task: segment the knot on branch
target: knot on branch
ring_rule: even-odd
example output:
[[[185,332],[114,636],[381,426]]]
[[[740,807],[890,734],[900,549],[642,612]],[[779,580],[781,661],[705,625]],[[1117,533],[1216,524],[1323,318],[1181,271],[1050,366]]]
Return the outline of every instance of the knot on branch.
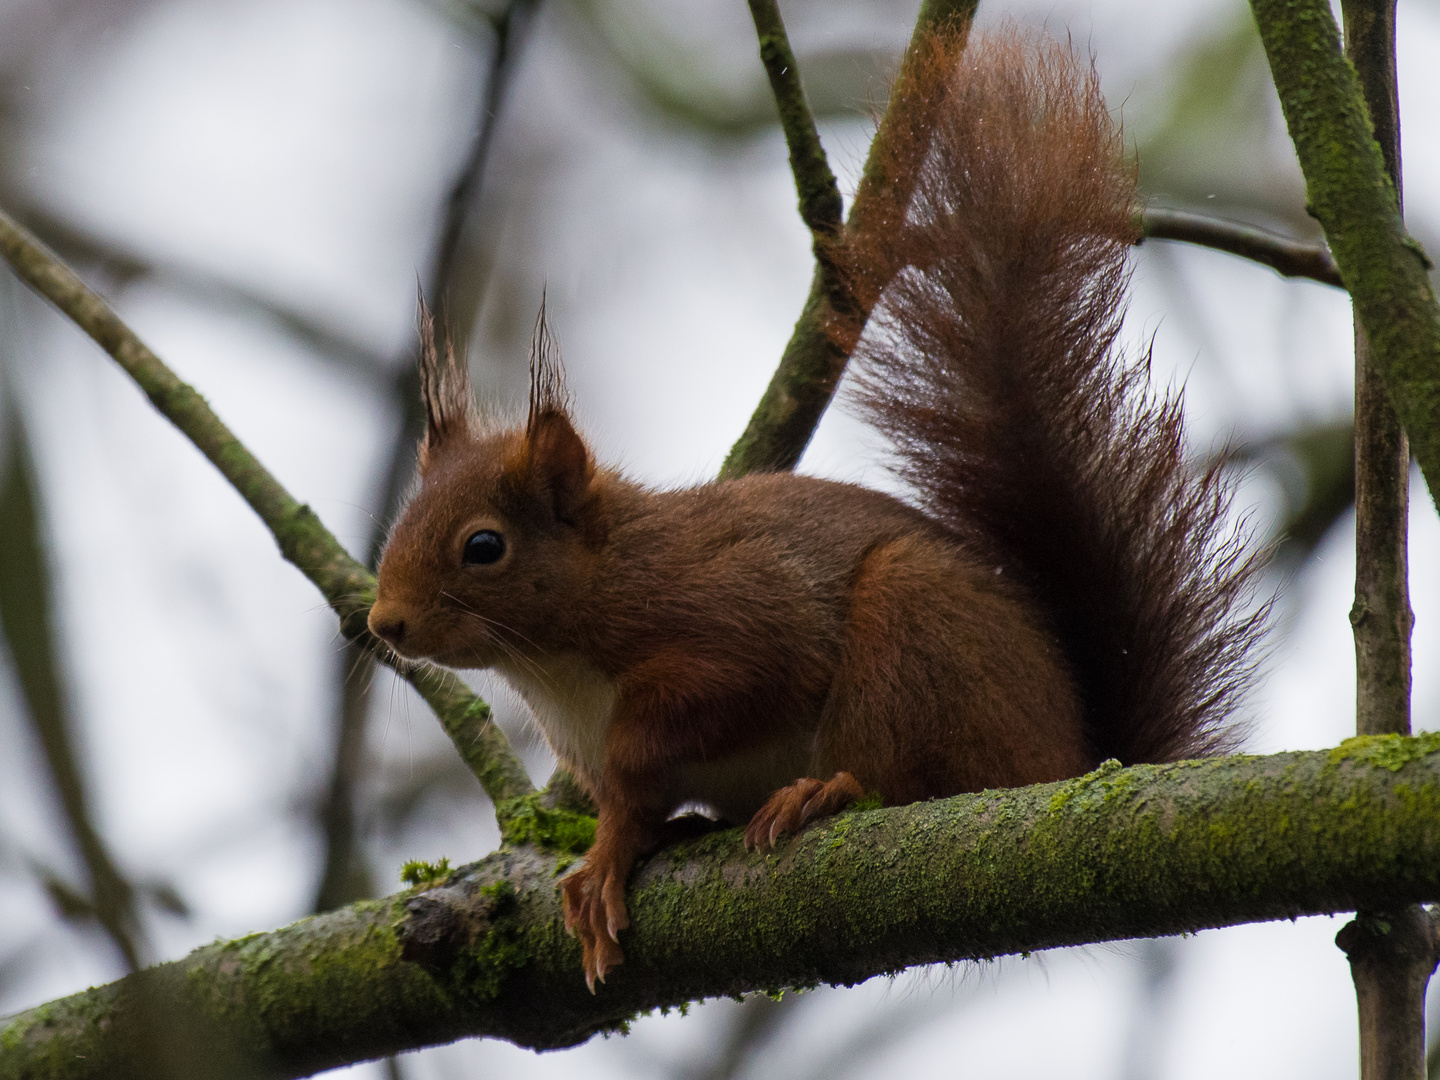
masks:
[[[396,936],[400,943],[402,959],[419,965],[432,975],[439,976],[453,969],[461,955],[471,950],[491,932],[495,920],[515,905],[514,888],[504,881],[476,888],[473,882],[430,889],[404,902],[405,917],[396,928]]]
[[[1388,913],[1363,912],[1339,931],[1335,940],[1354,966],[1374,964],[1415,966],[1427,979],[1440,959],[1440,935],[1437,931],[1435,913],[1415,906]]]

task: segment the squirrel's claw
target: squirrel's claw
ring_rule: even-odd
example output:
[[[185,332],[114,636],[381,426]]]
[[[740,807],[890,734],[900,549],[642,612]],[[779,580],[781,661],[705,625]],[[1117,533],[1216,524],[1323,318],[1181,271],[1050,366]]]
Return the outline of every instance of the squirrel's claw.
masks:
[[[812,778],[803,778],[774,793],[754,816],[745,831],[744,844],[748,851],[767,846],[773,848],[778,838],[786,833],[796,833],[807,822],[815,818],[835,814],[864,795],[863,789],[849,772],[838,772],[828,783]]]
[[[613,866],[591,867],[587,865],[573,872],[560,882],[566,930],[581,941],[584,973],[588,990],[594,994],[596,982],[604,983],[606,974],[623,961],[623,952],[618,943],[618,932],[630,925],[623,897],[624,878]]]

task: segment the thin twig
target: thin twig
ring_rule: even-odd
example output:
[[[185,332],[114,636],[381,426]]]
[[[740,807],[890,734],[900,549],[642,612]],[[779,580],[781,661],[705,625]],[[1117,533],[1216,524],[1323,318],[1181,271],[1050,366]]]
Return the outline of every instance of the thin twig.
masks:
[[[350,642],[343,662],[331,781],[322,804],[321,821],[326,840],[325,867],[316,902],[316,911],[328,910],[358,897],[354,891],[367,884],[368,874],[354,836],[356,817],[354,804],[369,713],[374,661],[365,645]],[[479,97],[474,138],[453,182],[442,212],[435,253],[425,291],[443,312],[452,306],[458,255],[469,217],[476,205],[503,100],[525,31],[532,21],[540,0],[513,0],[499,16],[487,21],[494,35],[490,66]],[[397,365],[390,392],[401,413],[378,501],[380,511],[369,541],[368,565],[377,563],[389,525],[398,511],[415,469],[414,447],[423,431],[424,416],[413,358],[407,354]]]
[[[813,275],[810,292],[776,370],[746,428],[732,448],[719,473],[723,477],[734,477],[757,471],[792,469],[798,462],[835,391],[849,357],[849,350],[836,342],[829,328],[840,319],[859,330],[867,317],[822,252]],[[903,111],[909,61],[941,25],[967,26],[979,0],[924,0],[886,115],[875,133],[846,228],[864,228],[876,204],[903,203],[908,180],[903,170],[896,176],[886,175],[890,126],[896,113]],[[791,92],[781,87],[776,90],[782,119],[791,114],[786,133],[789,142],[792,128],[799,132],[805,118],[796,116],[788,98],[778,98],[778,94]],[[795,175],[802,198],[802,213],[810,174]]]
[[[73,264],[95,264],[109,279],[127,285],[138,279],[147,279],[206,304],[217,305],[249,317],[264,320],[305,346],[317,357],[342,367],[348,375],[374,380],[383,377],[385,357],[367,347],[358,337],[329,328],[311,314],[203,267],[180,260],[153,259],[117,241],[104,238],[50,212],[10,189],[0,189],[0,195],[12,209],[15,216],[61,257]]]
[[[539,6],[540,0],[512,0],[493,21],[494,40],[492,57],[482,94],[476,132],[463,166],[456,175],[447,199],[434,261],[427,291],[443,321],[450,299],[448,292],[453,283],[456,260],[471,211],[475,206],[503,104],[525,34]]]
[[[340,628],[347,638],[364,640],[377,656],[398,669],[429,703],[472,770],[495,802],[534,791],[524,770],[499,729],[490,720],[490,709],[452,674],[431,667],[404,664],[368,633],[365,622],[375,591],[375,578],[364,566],[353,560],[308,506],[297,502],[220,420],[197,391],[178,378],[93,291],[25,229],[0,210],[0,251],[19,276],[94,339],[138,384],[158,410],[186,435],[231,483],[271,531],[284,557],[317,586],[340,618]]]
[[[800,216],[813,235],[816,259],[823,262],[825,241],[832,240],[842,224],[843,203],[836,179],[828,164],[801,82],[797,62],[790,46],[776,0],[748,0],[759,43],[759,50],[777,106],[799,199]]]
[[[1184,242],[1233,254],[1272,268],[1285,277],[1300,277],[1343,288],[1343,282],[1328,249],[1322,244],[1311,244],[1291,239],[1258,227],[1179,210],[1147,207],[1141,214],[1142,241],[1148,239]]]
[[[324,863],[312,910],[321,914],[372,894],[371,872],[357,838],[355,797],[365,760],[364,750],[374,665],[372,653],[359,641],[347,641],[340,676],[339,705],[329,784],[317,812],[324,843]]]
[[[1351,616],[1357,659],[1357,734],[1410,733],[1411,633],[1413,622],[1408,585],[1408,488],[1410,459],[1408,441],[1372,359],[1371,342],[1357,319],[1355,329],[1356,586]],[[1402,206],[1400,183],[1400,131],[1394,46],[1395,0],[1344,0],[1345,49],[1358,74],[1388,175],[1395,186],[1397,206]]]

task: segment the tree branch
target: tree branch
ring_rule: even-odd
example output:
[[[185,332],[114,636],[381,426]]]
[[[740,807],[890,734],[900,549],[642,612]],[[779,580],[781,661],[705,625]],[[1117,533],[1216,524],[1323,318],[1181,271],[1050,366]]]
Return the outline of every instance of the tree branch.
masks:
[[[1292,140],[1306,180],[1309,206],[1319,220],[1371,347],[1372,358],[1407,433],[1434,500],[1440,496],[1440,310],[1427,274],[1432,264],[1417,242],[1406,233],[1380,147],[1376,144],[1356,73],[1340,52],[1338,31],[1327,0],[1252,0],[1252,6]]]
[[[1145,208],[1141,215],[1142,239],[1177,241],[1207,247],[1242,257],[1269,267],[1286,277],[1301,277],[1342,288],[1344,284],[1329,252],[1323,245],[1303,243],[1257,227],[1184,211],[1160,208]]]
[[[820,263],[824,261],[823,245],[834,238],[842,223],[843,203],[835,177],[828,164],[800,79],[798,65],[790,46],[776,0],[748,0],[758,39],[760,55],[777,105],[799,199],[800,216],[812,234],[815,256]]]
[[[154,406],[199,448],[256,512],[274,536],[283,556],[317,586],[339,617],[341,630],[348,639],[365,641],[377,656],[398,669],[429,703],[466,762],[498,806],[502,800],[533,793],[533,787],[501,731],[490,721],[490,709],[452,674],[432,667],[402,664],[367,632],[365,620],[376,589],[373,574],[353,560],[308,506],[297,502],[218,418],[200,394],[177,377],[72,271],[5,213],[0,210],[0,252],[27,284],[53,303],[113,357],[147,395]]]
[[[1355,600],[1350,614],[1356,648],[1357,734],[1411,733],[1411,633],[1413,622],[1408,585],[1408,504],[1409,454],[1407,437],[1374,364],[1368,335],[1358,319],[1354,328],[1355,353],[1356,569]],[[1397,909],[1363,910],[1335,938],[1347,955],[1356,991],[1359,1021],[1361,1080],[1425,1080],[1425,988],[1437,963],[1437,936],[1430,915],[1416,905]],[[1345,54],[1355,68],[1398,210],[1403,214],[1395,37],[1395,0],[1343,0]]]
[[[447,198],[430,278],[431,294],[443,324],[450,299],[448,292],[455,275],[455,265],[470,211],[476,200],[495,134],[502,105],[525,35],[541,0],[511,0],[501,12],[489,19],[494,38],[491,61],[482,92],[475,136],[462,166],[456,175]]]
[[[89,795],[73,737],[70,710],[60,669],[50,591],[50,576],[41,545],[41,509],[37,497],[38,488],[27,439],[17,410],[8,417],[9,439],[4,476],[0,478],[0,628],[9,647],[28,716],[38,739],[70,833],[89,875],[90,889],[83,899],[131,971],[140,969],[152,956],[138,913],[136,889],[122,873],[92,815]],[[60,876],[40,873],[52,897],[60,898],[65,886]]]
[[[850,353],[835,342],[829,329],[841,315],[859,331],[868,315],[845,286],[833,265],[823,255],[823,245],[818,255],[810,292],[775,372],[744,432],[733,446],[720,471],[721,477],[737,477],[753,471],[786,470],[795,467],[836,390]],[[909,61],[941,25],[968,26],[979,0],[925,0],[885,115],[876,130],[846,228],[865,228],[876,209],[907,201],[909,188],[904,171],[890,177],[884,169],[890,155],[888,134],[895,123],[905,121]],[[772,78],[793,163],[797,160],[791,134],[803,146],[814,139],[814,152],[823,156],[807,109],[802,115],[795,109],[788,84],[777,86],[774,74]],[[804,216],[807,190],[812,190],[815,175],[809,150],[802,158],[809,173],[795,173]],[[756,14],[764,56],[764,35],[775,31]],[[800,96],[797,74],[793,94]],[[754,0],[752,13],[762,1]]]
[[[648,860],[632,880],[625,963],[593,997],[584,990],[577,943],[562,930],[554,857],[529,846],[508,847],[430,887],[312,917],[280,930],[203,947],[185,959],[21,1013],[0,1027],[0,1080],[145,1076],[132,1041],[137,987],[172,1015],[192,1016],[213,1047],[224,1041],[280,1076],[299,1076],[341,1064],[470,1036],[498,1037],[538,1049],[573,1045],[638,1013],[700,997],[822,982],[847,983],[917,964],[965,959],[1440,898],[1440,735],[1355,738],[1332,750],[1122,768],[1113,762],[1072,781],[840,815],[765,854],[744,852],[736,829],[670,847]]]

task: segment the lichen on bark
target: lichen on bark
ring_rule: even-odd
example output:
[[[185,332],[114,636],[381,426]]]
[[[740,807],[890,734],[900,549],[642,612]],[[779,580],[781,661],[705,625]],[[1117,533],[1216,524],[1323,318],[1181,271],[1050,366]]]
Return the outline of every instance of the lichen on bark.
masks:
[[[1371,347],[1371,358],[1400,417],[1433,498],[1440,498],[1440,312],[1428,274],[1433,265],[1419,244],[1406,233],[1380,147],[1376,142],[1355,69],[1340,51],[1339,34],[1328,0],[1252,0],[1252,6],[1288,127],[1306,182],[1309,209],[1319,221]]]
[[[743,851],[737,829],[713,833],[662,849],[631,880],[625,962],[592,997],[580,974],[578,946],[564,931],[557,891],[556,852],[514,843],[430,887],[358,904],[269,933],[203,947],[186,959],[22,1013],[0,1026],[0,1080],[16,1077],[122,1077],[150,1075],[138,1050],[142,999],[188,1021],[177,1028],[249,1056],[273,1075],[298,1076],[339,1064],[472,1036],[498,1037],[535,1048],[559,1048],[621,1026],[634,1014],[714,995],[859,980],[917,964],[986,958],[1081,943],[1189,932],[1209,927],[1440,899],[1440,735],[1355,738],[1332,750],[1122,768],[1113,762],[1072,781],[839,815],[762,854]]]

